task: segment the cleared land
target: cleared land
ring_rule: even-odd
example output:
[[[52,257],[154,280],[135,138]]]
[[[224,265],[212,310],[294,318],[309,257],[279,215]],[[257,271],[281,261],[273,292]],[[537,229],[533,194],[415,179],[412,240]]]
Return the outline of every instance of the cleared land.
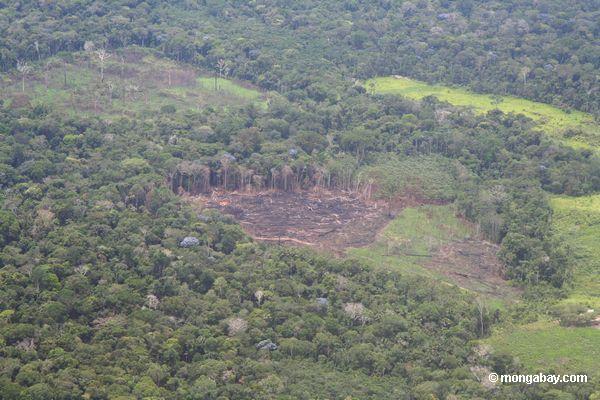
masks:
[[[451,205],[421,205],[423,206],[406,208],[384,229],[378,234],[374,243],[367,247],[349,250],[348,254],[375,265],[397,268],[408,273],[413,273],[436,278],[474,292],[482,294],[492,300],[510,301],[519,295],[518,289],[511,287],[503,277],[503,268],[496,256],[498,247],[477,237],[474,227],[456,216]]]
[[[587,373],[591,379],[598,379],[600,372],[598,361],[600,357],[600,330],[593,328],[572,328],[559,326],[557,322],[551,321],[539,321],[534,323],[518,326],[508,326],[497,332],[485,342],[491,345],[494,350],[509,353],[518,358],[528,372],[553,372],[569,374]]]
[[[257,240],[275,243],[307,246],[339,255],[348,255],[378,267],[391,268],[440,280],[483,295],[492,303],[499,304],[513,301],[519,294],[519,290],[509,285],[503,277],[503,267],[496,256],[499,247],[477,237],[474,227],[466,221],[456,217],[451,205],[425,205],[422,199],[398,198],[391,208],[384,201],[366,201],[345,192],[320,190],[288,192],[280,191],[250,192],[230,192],[216,190],[209,196],[197,196],[192,200],[203,207],[212,208],[233,216],[250,236]],[[390,212],[398,215],[390,220]]]
[[[217,209],[226,214],[232,215],[251,236],[257,240],[279,243],[285,243],[310,246],[314,248],[331,251],[341,255],[346,248],[367,245],[373,241],[378,231],[388,223],[387,208],[381,202],[365,201],[346,193],[320,190],[318,191],[299,191],[295,192],[269,191],[254,193],[246,193],[214,191],[210,197],[198,197],[205,207]]]
[[[495,332],[487,341],[494,349],[510,353],[517,357],[529,371],[547,371],[551,369],[566,373],[574,373],[582,371],[599,378],[598,360],[600,356],[600,325],[587,328],[562,327],[555,321],[543,320],[531,324],[505,327]],[[556,234],[572,248],[576,261],[573,272],[573,287],[567,298],[562,300],[559,305],[576,304],[596,311],[600,310],[600,234],[600,195],[575,198],[563,196],[552,198],[551,203],[554,211],[553,224]]]
[[[418,100],[428,96],[434,96],[455,106],[470,108],[479,113],[485,113],[497,109],[505,113],[511,113],[522,114],[536,121],[544,132],[558,138],[563,142],[574,147],[584,147],[591,148],[600,146],[600,127],[590,114],[574,110],[566,111],[551,105],[510,96],[491,95],[475,93],[462,88],[449,87],[440,85],[434,85],[400,76],[393,76],[389,77],[379,77],[371,79],[366,82],[367,89],[374,93],[389,94],[395,94]],[[570,137],[564,136],[567,130],[571,131]]]
[[[216,79],[194,68],[155,56],[146,49],[129,48],[110,56],[102,68],[95,52],[78,52],[68,59],[52,58],[43,66],[34,66],[31,73],[25,77],[25,91],[22,86],[22,77],[17,75],[3,76],[0,80],[0,97],[8,106],[15,107],[30,105],[50,105],[68,113],[100,115],[106,118],[124,115],[136,116],[153,115],[162,112],[197,110],[207,106],[224,107],[254,104],[260,107],[265,107],[264,94],[246,85],[223,78]]]

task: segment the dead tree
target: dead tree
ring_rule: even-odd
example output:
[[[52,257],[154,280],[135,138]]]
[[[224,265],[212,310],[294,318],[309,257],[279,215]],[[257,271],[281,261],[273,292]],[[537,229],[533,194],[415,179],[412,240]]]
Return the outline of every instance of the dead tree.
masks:
[[[523,80],[523,85],[526,85],[527,81],[527,78],[531,70],[529,67],[525,66],[521,69],[520,73]]]
[[[111,54],[109,53],[104,49],[101,49],[96,51],[96,56],[97,56],[100,63],[100,67],[101,79],[102,83],[104,80],[104,69],[106,61],[111,57]]]
[[[477,306],[478,316],[481,334],[481,337],[483,337],[485,332],[485,315],[487,311],[487,308],[485,303],[483,299],[481,298],[477,298],[476,302]]]
[[[222,178],[222,183],[224,188],[227,189],[228,187],[228,179],[232,161],[234,161],[234,158],[230,155],[226,154],[220,159]]]
[[[285,191],[289,190],[293,191],[294,187],[293,182],[291,179],[294,175],[294,171],[293,170],[290,166],[286,165],[282,168],[281,173],[281,175],[283,187],[281,188]]]
[[[41,61],[41,57],[40,50],[39,42],[36,40],[34,43],[34,47],[36,51],[37,55],[38,61]]]
[[[93,53],[95,49],[95,45],[93,41],[85,41],[83,48],[86,53]],[[87,64],[88,68],[91,68],[91,56],[87,58]]]
[[[27,62],[17,61],[17,70],[21,73],[22,87],[22,91],[24,94],[25,90],[25,81],[26,77],[32,70],[32,69],[28,64]]]

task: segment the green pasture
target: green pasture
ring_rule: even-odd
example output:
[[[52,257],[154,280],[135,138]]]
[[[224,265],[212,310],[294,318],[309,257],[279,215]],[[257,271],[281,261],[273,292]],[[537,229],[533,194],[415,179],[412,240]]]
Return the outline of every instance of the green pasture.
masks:
[[[575,260],[573,275],[573,289],[567,299],[562,301],[569,303],[578,303],[594,309],[600,310],[600,195],[578,197],[558,196],[551,199],[552,207],[554,211],[553,220],[553,226],[556,235],[569,245]]]
[[[553,372],[569,374],[586,373],[593,379],[600,377],[600,371],[598,361],[600,357],[600,330],[592,328],[577,328],[563,327],[552,321],[546,320],[519,326],[507,326],[497,332],[490,338],[484,341],[496,351],[506,352],[514,356],[522,364],[526,371],[534,373],[538,372],[549,373]]]

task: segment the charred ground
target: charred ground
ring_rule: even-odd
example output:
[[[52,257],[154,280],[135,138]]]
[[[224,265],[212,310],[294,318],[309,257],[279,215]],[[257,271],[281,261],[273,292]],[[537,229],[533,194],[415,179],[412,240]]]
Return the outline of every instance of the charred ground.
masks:
[[[330,251],[336,254],[343,254],[346,248],[364,246],[373,242],[377,234],[391,220],[390,209],[383,202],[364,200],[354,195],[345,192],[316,189],[291,192],[275,190],[247,193],[216,190],[210,195],[197,197],[206,207],[217,209],[226,214],[232,215],[253,238],[262,241],[310,246],[317,249]],[[400,209],[401,205],[396,205],[394,210]]]
[[[301,246],[306,246],[340,256],[349,254],[380,265],[397,266],[408,271],[415,268],[420,269],[427,274],[493,298],[511,299],[518,295],[518,290],[508,285],[504,275],[504,267],[497,257],[498,246],[477,237],[473,225],[453,215],[449,205],[436,205],[415,197],[397,198],[391,205],[381,200],[365,199],[350,192],[314,188],[310,190],[285,191],[279,190],[251,191],[228,191],[218,188],[208,194],[191,197],[198,206],[218,210],[235,218],[247,233],[256,240],[272,243]],[[407,268],[403,260],[407,260],[412,267]]]

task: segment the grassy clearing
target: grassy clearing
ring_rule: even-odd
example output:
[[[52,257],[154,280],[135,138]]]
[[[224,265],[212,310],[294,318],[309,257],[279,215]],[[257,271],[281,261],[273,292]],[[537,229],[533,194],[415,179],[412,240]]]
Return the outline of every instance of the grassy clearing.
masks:
[[[94,54],[78,53],[68,60],[53,58],[44,66],[36,66],[27,80],[24,94],[22,90],[20,77],[13,75],[4,75],[0,81],[0,98],[9,106],[46,104],[54,106],[68,113],[98,115],[108,118],[120,115],[154,115],[161,112],[184,112],[209,107],[227,107],[254,104],[262,108],[266,107],[263,94],[256,90],[225,79],[218,79],[218,86],[215,90],[214,78],[201,76],[196,69],[165,59],[159,58],[143,49],[131,48],[112,55],[104,67],[104,80],[101,79],[100,65]]]
[[[557,323],[549,321],[539,321],[528,325],[506,327],[502,330],[497,332],[485,342],[493,347],[495,351],[500,351],[509,353],[516,357],[529,372],[542,372],[547,373],[552,372],[574,374],[579,372],[586,373],[591,377],[599,377],[598,360],[600,356],[600,330],[591,328],[573,328],[561,327]]]
[[[434,251],[442,245],[451,241],[464,239],[471,236],[470,229],[454,215],[454,211],[450,205],[439,206],[425,205],[425,206],[406,208],[380,233],[376,242],[371,247],[351,249],[350,254],[354,256],[361,255],[376,259],[381,258],[386,261],[392,258],[399,258],[402,254],[415,257],[415,261],[431,256]]]
[[[505,351],[517,357],[531,371],[545,371],[554,370],[567,373],[574,373],[581,371],[600,377],[600,371],[597,367],[600,356],[600,329],[588,328],[575,328],[561,327],[555,322],[544,320],[530,324],[506,327],[496,332],[487,342],[497,350]],[[551,198],[551,203],[554,211],[553,227],[557,235],[572,247],[576,262],[573,273],[573,288],[568,297],[560,302],[564,305],[569,304],[577,304],[596,310],[600,310],[600,234],[600,195],[575,198],[563,196]]]
[[[518,289],[511,287],[499,275],[500,265],[496,257],[496,247],[477,238],[475,228],[455,215],[455,211],[452,205],[424,205],[405,209],[379,233],[374,243],[366,247],[349,249],[347,254],[373,266],[395,269],[408,274],[424,276],[445,284],[454,285],[484,298],[490,309],[502,309],[518,300]]]
[[[259,100],[261,96],[261,93],[254,89],[252,89],[242,86],[239,84],[227,79],[217,79],[216,90],[215,87],[215,79],[210,77],[200,77],[196,80],[199,86],[205,90],[214,90],[221,91],[237,96],[237,97],[249,100]]]
[[[447,281],[447,278],[422,266],[439,247],[452,241],[464,239],[470,237],[472,233],[468,227],[456,217],[452,206],[448,205],[440,206],[427,205],[418,207],[404,209],[378,236],[375,242],[367,247],[349,249],[348,255],[362,260],[372,265],[390,267],[407,273],[420,275]]]
[[[571,303],[578,303],[594,309],[600,309],[600,195],[593,195],[576,198],[563,196],[552,198],[551,203],[554,211],[553,224],[556,234],[572,248],[575,256],[576,262],[573,274],[574,282],[574,287],[569,297],[562,302]]]
[[[424,261],[438,248],[443,244],[453,240],[459,240],[470,235],[467,229],[455,216],[451,206],[423,206],[405,209],[380,232],[376,241],[368,247],[349,249],[348,255],[362,259],[374,265],[393,267],[405,272],[443,279],[441,275],[436,274],[420,265]]]
[[[560,138],[565,143],[575,147],[595,147],[600,146],[600,127],[589,114],[578,111],[566,111],[550,105],[510,96],[506,96],[479,94],[460,88],[456,88],[438,85],[433,85],[403,77],[380,77],[368,80],[365,85],[372,93],[391,94],[398,94],[412,99],[419,100],[428,96],[434,96],[441,100],[446,101],[456,106],[468,107],[479,113],[485,113],[492,110],[498,109],[505,113],[513,113],[522,114],[536,121],[541,129],[550,134]],[[569,138],[562,136],[566,130],[573,130],[577,132],[576,136]]]

